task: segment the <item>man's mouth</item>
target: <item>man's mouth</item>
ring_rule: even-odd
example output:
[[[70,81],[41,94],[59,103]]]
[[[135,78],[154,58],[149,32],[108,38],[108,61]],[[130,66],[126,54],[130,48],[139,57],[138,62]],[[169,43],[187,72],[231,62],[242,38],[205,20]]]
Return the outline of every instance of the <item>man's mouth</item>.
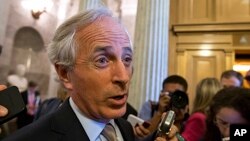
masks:
[[[121,96],[116,96],[112,97],[113,99],[118,100],[123,99],[125,95],[119,95]]]
[[[110,97],[111,99],[109,100],[113,100],[111,102],[115,105],[124,105],[122,104],[126,103],[127,97],[129,95],[125,94],[121,94],[123,95],[119,95]]]

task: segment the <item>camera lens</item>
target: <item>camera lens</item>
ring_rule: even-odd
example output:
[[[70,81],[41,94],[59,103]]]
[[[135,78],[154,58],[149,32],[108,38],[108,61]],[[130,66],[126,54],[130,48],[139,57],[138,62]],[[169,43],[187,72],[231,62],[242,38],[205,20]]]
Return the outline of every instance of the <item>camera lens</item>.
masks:
[[[171,100],[172,106],[176,108],[181,109],[185,108],[186,105],[188,105],[188,97],[186,93],[182,91],[176,90],[175,92],[171,94]]]

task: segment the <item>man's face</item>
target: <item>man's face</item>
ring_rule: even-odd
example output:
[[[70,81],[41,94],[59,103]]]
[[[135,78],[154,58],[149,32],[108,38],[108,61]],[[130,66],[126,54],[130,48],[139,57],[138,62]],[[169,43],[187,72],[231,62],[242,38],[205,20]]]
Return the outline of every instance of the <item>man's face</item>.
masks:
[[[221,78],[221,83],[223,87],[241,87],[240,81],[235,77],[233,76],[229,78]]]
[[[128,91],[130,80],[132,76],[132,60],[133,54],[129,37],[121,25],[111,18],[105,16],[98,19],[93,23],[84,29],[79,29],[76,33],[77,42],[79,47],[77,51],[76,64],[73,70],[68,73],[69,81],[68,89],[71,89],[71,97],[83,113],[90,118],[99,121],[107,121],[114,118],[120,117],[126,112],[126,103],[128,95]]]

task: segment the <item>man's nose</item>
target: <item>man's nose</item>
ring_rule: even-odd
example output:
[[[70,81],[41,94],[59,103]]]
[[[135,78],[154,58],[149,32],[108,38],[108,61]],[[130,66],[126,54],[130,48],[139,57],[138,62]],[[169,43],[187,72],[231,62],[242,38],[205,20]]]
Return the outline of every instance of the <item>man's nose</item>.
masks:
[[[128,68],[130,67],[126,67],[122,61],[117,61],[113,66],[113,83],[114,83],[118,85],[124,89],[127,83],[129,82],[131,73],[132,73],[132,67]]]

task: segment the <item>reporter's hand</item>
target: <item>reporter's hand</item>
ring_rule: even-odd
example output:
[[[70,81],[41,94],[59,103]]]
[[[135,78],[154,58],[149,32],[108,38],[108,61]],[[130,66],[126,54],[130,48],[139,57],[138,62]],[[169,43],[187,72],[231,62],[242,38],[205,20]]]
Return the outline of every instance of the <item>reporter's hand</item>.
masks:
[[[144,127],[142,124],[137,124],[134,128],[133,126],[134,130],[134,133],[137,138],[142,139],[140,138],[145,138],[147,136],[151,133],[149,129]]]
[[[8,109],[1,105],[0,106],[0,117],[3,117],[7,115],[8,111]],[[5,85],[0,85],[0,91],[1,91],[7,88]]]
[[[8,109],[1,105],[0,106],[0,117],[3,117],[7,115],[8,111]]]
[[[156,138],[155,141],[178,141],[178,137],[177,139],[176,134],[178,133],[179,129],[174,125],[171,126],[171,127],[168,135],[161,135],[161,136]]]
[[[159,133],[157,136],[159,136],[154,140],[157,141],[178,141],[178,138],[176,136],[179,131],[178,127],[173,124],[172,124],[170,129],[168,133],[168,134]],[[165,111],[162,115],[161,120],[165,117],[167,113]]]
[[[168,94],[170,93],[167,92],[162,92],[160,95],[159,99],[159,103],[158,112],[162,113],[161,114],[166,111],[167,111],[168,106],[169,107],[171,97],[170,99],[170,96]]]

